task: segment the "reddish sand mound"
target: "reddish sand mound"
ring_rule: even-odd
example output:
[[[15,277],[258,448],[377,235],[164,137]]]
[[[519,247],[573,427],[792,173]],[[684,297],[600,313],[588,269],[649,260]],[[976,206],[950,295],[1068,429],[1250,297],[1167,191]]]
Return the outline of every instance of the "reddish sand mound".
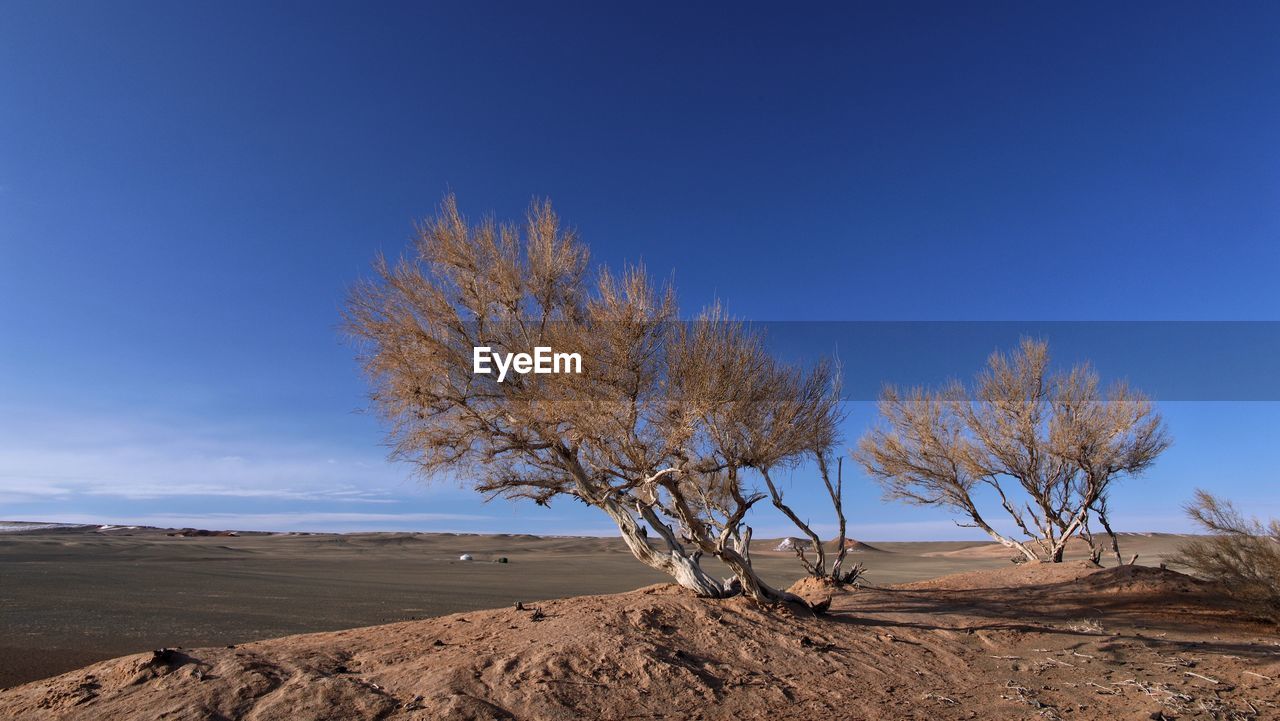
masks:
[[[990,542],[948,551],[935,551],[922,554],[927,557],[938,557],[968,559],[1002,559],[1022,556],[1018,551],[995,542]],[[1066,553],[1087,553],[1089,549],[1088,543],[1079,538],[1073,538],[1068,541]]]
[[[165,535],[172,537],[236,537],[240,533],[233,531],[214,531],[203,529],[186,528],[175,531],[169,532]]]
[[[793,708],[792,717],[824,718],[842,709],[872,710],[847,684],[855,676],[884,684],[889,674],[876,666],[865,647],[881,645],[870,632],[841,639],[848,626],[784,609],[761,610],[742,598],[719,601],[701,600],[669,585],[619,595],[588,597],[340,632],[289,637],[235,647],[136,655],[101,663],[62,676],[0,692],[0,708],[19,719],[310,719],[606,719],[677,716],[699,709],[714,710],[713,717],[755,717],[761,707]],[[944,658],[928,676],[941,685]],[[836,685],[826,677],[835,671],[849,679]]]
[[[1101,593],[1130,594],[1193,593],[1211,588],[1209,584],[1184,574],[1162,568],[1133,565],[1123,565],[1098,571],[1085,577],[1082,584],[1084,588]]]
[[[225,648],[173,650],[129,656],[0,692],[0,717],[15,719],[183,719],[308,720],[743,718],[800,719],[1155,718],[1256,718],[1280,708],[1280,689],[1266,679],[1280,677],[1276,638],[1234,622],[1202,629],[1181,612],[1201,600],[1197,594],[1181,594],[1177,610],[1162,606],[1170,584],[1185,583],[1178,573],[1123,568],[1100,571],[1076,563],[983,572],[967,579],[973,598],[1001,598],[993,607],[954,603],[961,575],[900,589],[844,591],[810,579],[792,586],[799,595],[833,594],[830,615],[795,608],[759,609],[743,598],[706,601],[665,584],[614,596],[593,596],[338,632],[295,636]],[[1146,598],[1143,615],[1126,628],[1094,607],[1098,593],[1115,585]],[[1038,615],[1048,609],[1079,619],[1087,609],[1090,624],[1068,624]],[[1018,590],[991,594],[1003,582]]]
[[[1070,593],[1088,592],[1131,595],[1185,593],[1202,590],[1207,587],[1203,582],[1181,573],[1165,569],[1131,565],[1107,568],[1100,568],[1087,561],[1077,560],[1058,563],[1030,563],[1011,565],[1007,568],[966,572],[897,586],[900,590],[947,590],[970,591],[985,589],[1013,589],[1071,584]]]
[[[853,539],[846,539],[843,546],[851,552],[861,552],[890,553],[881,549],[866,543]],[[834,540],[824,544],[827,551],[839,551],[839,544]]]
[[[1038,563],[1010,564],[1008,568],[965,572],[898,586],[896,588],[914,590],[952,590],[1005,589],[1061,583],[1076,580],[1098,572],[1098,567],[1086,561],[1067,561],[1058,564]]]
[[[794,583],[787,591],[801,598],[815,610],[824,611],[829,608],[835,596],[842,591],[839,585],[829,579],[822,579],[806,576]]]

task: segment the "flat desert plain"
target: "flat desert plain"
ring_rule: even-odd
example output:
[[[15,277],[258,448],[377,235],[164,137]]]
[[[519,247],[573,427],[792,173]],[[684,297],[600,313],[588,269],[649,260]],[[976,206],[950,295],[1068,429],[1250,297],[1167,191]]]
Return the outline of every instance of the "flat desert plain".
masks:
[[[85,527],[0,532],[0,688],[62,673],[102,659],[164,647],[222,646],[301,633],[346,629],[573,596],[620,593],[669,580],[637,562],[618,539],[601,538],[405,533],[316,534],[243,534],[236,536],[181,537],[163,529]],[[1010,552],[995,544],[978,542],[869,542],[849,558],[867,564],[867,584],[888,586],[973,570],[1011,569]],[[774,551],[778,538],[754,542],[753,555],[771,583],[784,588],[803,575],[794,554]],[[1139,563],[1158,564],[1175,550],[1181,537],[1168,535],[1128,535],[1123,538],[1125,554],[1139,553]],[[458,560],[462,554],[472,554],[471,563]]]

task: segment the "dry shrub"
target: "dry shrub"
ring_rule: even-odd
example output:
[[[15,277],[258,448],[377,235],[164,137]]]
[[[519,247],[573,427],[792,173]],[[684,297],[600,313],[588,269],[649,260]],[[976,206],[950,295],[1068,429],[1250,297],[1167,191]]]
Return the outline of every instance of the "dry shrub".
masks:
[[[970,386],[955,381],[938,389],[884,390],[879,403],[881,423],[862,438],[855,456],[890,499],[951,509],[959,516],[958,525],[980,529],[1029,561],[1061,562],[1070,539],[1081,534],[1095,547],[1094,559],[1102,555],[1087,524],[1094,514],[1111,536],[1113,549],[1119,560],[1119,545],[1107,519],[1107,500],[1112,487],[1124,477],[1141,475],[1171,443],[1161,415],[1147,396],[1121,382],[1104,389],[1099,374],[1086,363],[1064,371],[1051,370],[1047,342],[1024,338],[1014,353],[995,352]],[[985,486],[996,494],[1004,511],[1025,538],[1000,532],[979,509],[976,493]]]
[[[1185,507],[1188,515],[1211,535],[1195,539],[1182,546],[1173,561],[1186,566],[1198,575],[1221,584],[1230,596],[1244,603],[1249,609],[1280,625],[1280,520],[1273,519],[1265,525],[1258,519],[1245,517],[1231,502],[1218,498],[1203,490],[1197,490],[1195,500]]]

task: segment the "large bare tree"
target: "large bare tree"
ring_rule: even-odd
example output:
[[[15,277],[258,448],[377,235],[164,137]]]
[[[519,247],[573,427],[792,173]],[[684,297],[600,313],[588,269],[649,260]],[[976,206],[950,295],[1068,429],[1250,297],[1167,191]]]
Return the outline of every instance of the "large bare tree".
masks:
[[[761,580],[751,564],[748,512],[769,494],[754,489],[762,471],[792,464],[835,437],[834,395],[813,392],[831,380],[825,368],[807,372],[780,364],[765,351],[759,335],[713,307],[692,322],[678,323],[673,289],[655,286],[642,268],[589,273],[587,249],[544,202],[532,206],[523,225],[467,221],[449,196],[436,217],[420,227],[413,254],[397,262],[377,261],[374,277],[353,288],[346,313],[347,327],[358,344],[376,408],[388,424],[393,458],[414,462],[427,477],[454,476],[490,496],[530,499],[544,505],[561,496],[575,498],[608,514],[635,557],[703,596],[726,596],[741,591],[762,602],[789,597]],[[530,352],[539,346],[582,355],[580,374],[473,374],[473,352],[479,346],[498,353]],[[718,580],[702,568],[703,555],[715,557],[731,570],[733,578]]]
[[[914,389],[904,393],[887,387],[879,403],[882,423],[862,437],[855,456],[891,497],[917,504],[949,507],[961,515],[960,525],[980,528],[996,540],[1032,561],[1060,561],[1069,540],[1086,529],[1091,512],[1110,528],[1104,513],[1109,490],[1118,479],[1146,471],[1170,443],[1163,421],[1148,398],[1120,382],[1103,391],[1096,371],[1084,364],[1062,373],[1050,371],[1047,343],[1025,338],[1013,354],[995,352],[970,388],[955,381],[937,390]],[[982,487],[987,487],[1024,538],[999,532],[985,517],[973,495]]]

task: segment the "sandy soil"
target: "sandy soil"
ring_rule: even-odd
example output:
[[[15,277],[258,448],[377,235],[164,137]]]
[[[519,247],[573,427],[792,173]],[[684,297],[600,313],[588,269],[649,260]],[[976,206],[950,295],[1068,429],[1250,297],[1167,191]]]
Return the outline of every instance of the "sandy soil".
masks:
[[[0,713],[16,719],[622,719],[627,718],[926,719],[1243,719],[1275,717],[1280,705],[1280,640],[1272,628],[1242,620],[1214,588],[1173,572],[1136,566],[1097,570],[1075,561],[1058,567],[1022,567],[974,572],[891,588],[835,592],[830,615],[818,616],[799,608],[758,609],[742,598],[711,602],[665,584],[614,596],[589,596],[338,632],[304,635],[228,647],[173,650],[129,656],[0,693]],[[812,594],[831,592],[804,583],[796,589]]]
[[[621,592],[667,580],[636,562],[617,539],[437,534],[249,535],[234,537],[174,537],[159,529],[56,529],[0,534],[0,688],[72,670],[92,662],[161,647],[221,646],[293,634],[418,619],[560,597]],[[881,585],[913,581],[969,570],[1010,567],[1007,550],[990,544],[967,542],[906,543],[873,541],[850,556],[870,567],[868,581]],[[760,539],[753,553],[769,580],[785,587],[801,573],[792,554],[771,552],[778,539]],[[1143,561],[1157,562],[1180,542],[1176,536],[1135,536],[1126,540],[1126,551],[1141,552]],[[458,562],[461,553],[473,553],[476,562]],[[506,556],[508,564],[490,562]]]

